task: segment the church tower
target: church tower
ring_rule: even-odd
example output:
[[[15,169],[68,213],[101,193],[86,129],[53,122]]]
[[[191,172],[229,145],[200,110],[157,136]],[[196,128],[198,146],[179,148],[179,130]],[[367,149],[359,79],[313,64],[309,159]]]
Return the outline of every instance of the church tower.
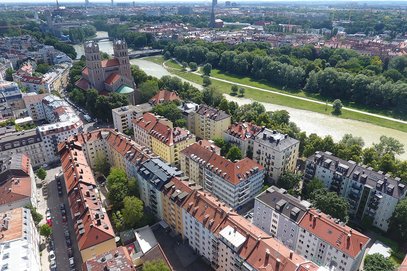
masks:
[[[134,81],[131,72],[131,68],[129,60],[127,43],[123,40],[115,40],[113,44],[114,48],[114,58],[118,60],[119,62],[119,69],[120,75],[126,78],[126,84],[131,87],[133,87]]]
[[[89,81],[91,85],[91,88],[94,88],[100,91],[104,89],[104,73],[103,69],[101,65],[101,56],[99,51],[99,47],[97,43],[92,41],[88,41],[90,42],[86,42],[85,46],[86,68],[87,66],[88,70]]]

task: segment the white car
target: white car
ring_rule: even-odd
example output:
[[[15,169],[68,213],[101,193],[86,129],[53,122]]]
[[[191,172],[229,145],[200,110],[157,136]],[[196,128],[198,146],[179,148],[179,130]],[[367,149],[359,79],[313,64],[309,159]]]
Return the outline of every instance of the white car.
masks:
[[[50,262],[50,266],[51,270],[54,269],[56,269],[57,265],[56,267],[56,261],[55,260],[51,260]]]
[[[52,249],[49,253],[49,258],[52,263],[53,260],[54,262],[56,258],[55,253]]]

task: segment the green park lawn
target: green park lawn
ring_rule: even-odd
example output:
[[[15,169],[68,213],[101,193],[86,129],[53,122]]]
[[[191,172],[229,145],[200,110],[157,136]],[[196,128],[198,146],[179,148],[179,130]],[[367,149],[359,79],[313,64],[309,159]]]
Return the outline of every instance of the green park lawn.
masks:
[[[284,96],[251,88],[246,88],[245,90],[244,97],[257,101],[275,104],[300,109],[306,110],[331,115],[332,107],[298,99],[291,97]],[[259,82],[247,77],[240,77],[223,73],[213,68],[211,75],[213,77],[251,86],[293,95],[301,97],[306,97],[311,99],[318,100],[317,97],[312,97],[301,91],[295,92],[286,91],[261,82]],[[366,122],[380,126],[402,131],[407,133],[407,125],[393,121],[350,111],[343,109],[340,118],[351,119]],[[168,67],[170,72],[190,81],[198,84],[202,84],[202,76],[189,72],[180,71],[181,66],[174,61],[171,60],[166,62],[166,66]],[[230,94],[230,91],[232,84],[212,79],[212,85],[217,87],[222,93]],[[153,57],[144,58],[144,59],[161,65],[164,61],[163,56],[155,56]],[[354,106],[353,108],[363,110]],[[369,111],[373,113],[383,113]]]

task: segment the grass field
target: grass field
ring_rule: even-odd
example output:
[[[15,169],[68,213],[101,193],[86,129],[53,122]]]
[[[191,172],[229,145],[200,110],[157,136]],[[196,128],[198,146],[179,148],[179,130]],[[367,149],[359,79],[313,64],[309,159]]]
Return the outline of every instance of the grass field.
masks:
[[[299,109],[307,110],[324,114],[331,114],[332,107],[298,99],[291,97],[284,96],[251,88],[246,88],[244,96],[253,100],[280,105],[286,106]],[[346,110],[342,110],[342,114],[337,117],[351,119],[374,124],[380,126],[407,132],[407,125],[393,121]],[[307,95],[303,92],[294,93],[276,88],[270,85],[255,81],[247,77],[240,77],[229,75],[222,73],[219,70],[213,69],[211,76],[222,79],[274,91],[291,94],[301,97],[305,97],[317,100],[317,98]],[[180,70],[181,67],[173,60],[166,62],[166,66],[168,67],[170,72],[195,83],[202,84],[202,77],[196,74],[188,72],[184,72]],[[215,80],[212,80],[212,85],[217,87],[221,92],[229,94],[232,84]],[[144,58],[144,59],[161,65],[165,60],[160,56]],[[381,113],[379,112],[371,112],[374,113]]]

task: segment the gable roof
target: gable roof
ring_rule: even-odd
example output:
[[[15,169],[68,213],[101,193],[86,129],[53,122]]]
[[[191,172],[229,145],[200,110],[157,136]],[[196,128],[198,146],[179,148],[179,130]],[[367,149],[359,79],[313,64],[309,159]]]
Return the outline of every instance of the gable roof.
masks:
[[[299,223],[300,227],[313,234],[329,244],[334,247],[353,258],[355,258],[363,248],[367,245],[369,238],[361,233],[349,227],[344,224],[339,223],[329,216],[315,209],[310,209],[302,219]]]
[[[155,105],[160,104],[166,102],[177,101],[175,100],[179,101],[181,100],[177,94],[176,92],[170,91],[165,89],[161,89],[157,94],[152,97],[149,101],[150,104]]]

